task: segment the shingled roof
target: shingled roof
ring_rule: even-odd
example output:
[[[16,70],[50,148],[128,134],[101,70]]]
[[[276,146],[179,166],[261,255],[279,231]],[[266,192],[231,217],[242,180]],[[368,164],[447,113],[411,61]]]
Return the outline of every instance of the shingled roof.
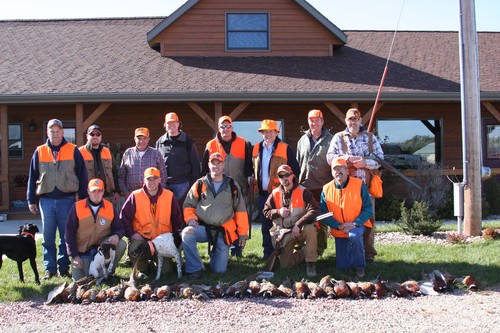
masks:
[[[238,100],[372,100],[377,90],[384,67],[393,32],[379,31],[345,31],[349,42],[329,57],[163,57],[148,45],[146,33],[161,22],[164,18],[131,18],[125,19],[56,20],[40,21],[0,21],[0,103],[135,101]],[[457,32],[401,32],[397,34],[382,98],[386,100],[460,100],[460,80]],[[500,33],[481,32],[479,36],[480,76],[483,96],[491,100],[500,100]]]

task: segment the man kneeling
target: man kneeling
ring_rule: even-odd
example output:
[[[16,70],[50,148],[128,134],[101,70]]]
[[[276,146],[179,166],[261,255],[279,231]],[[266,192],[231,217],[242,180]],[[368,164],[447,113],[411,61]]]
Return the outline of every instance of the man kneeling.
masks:
[[[278,174],[280,186],[272,191],[265,204],[263,212],[265,216],[273,221],[273,226],[270,230],[273,243],[275,249],[280,249],[279,255],[280,267],[284,269],[292,267],[306,260],[306,276],[311,277],[316,276],[316,272],[315,263],[318,257],[317,248],[317,230],[314,223],[319,213],[319,206],[309,190],[298,184],[298,179],[293,173],[291,167],[287,165],[281,165],[278,169]]]

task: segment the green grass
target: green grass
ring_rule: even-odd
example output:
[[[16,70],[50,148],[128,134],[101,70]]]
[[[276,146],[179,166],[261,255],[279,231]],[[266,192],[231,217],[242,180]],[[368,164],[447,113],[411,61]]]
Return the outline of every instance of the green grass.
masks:
[[[368,266],[366,280],[375,279],[379,274],[382,278],[401,282],[409,278],[419,279],[422,271],[438,269],[456,276],[473,275],[478,279],[482,289],[486,289],[491,286],[500,284],[500,240],[468,244],[445,245],[425,244],[375,244],[379,254],[376,258],[376,263]],[[6,258],[0,271],[0,279],[2,283],[0,290],[0,302],[10,302],[24,300],[46,300],[48,293],[55,287],[70,279],[56,278],[44,282],[39,286],[34,283],[34,276],[28,261],[24,262],[25,283],[19,282],[16,262]],[[223,282],[235,282],[253,274],[263,269],[261,238],[260,228],[253,228],[252,239],[247,244],[242,258],[231,258],[226,274],[215,274],[206,269],[200,282],[207,284],[215,284]],[[335,257],[334,242],[330,239],[328,243],[328,248],[318,261],[317,266],[318,276],[310,280],[319,281],[323,275],[329,274],[337,278],[349,278],[342,272],[338,271],[335,267]],[[305,278],[305,263],[289,270],[276,270],[273,282],[279,284],[287,276],[293,279],[298,280]],[[102,288],[117,284],[120,278],[127,279],[130,273],[130,267],[120,264],[114,277],[103,283]],[[40,276],[44,276],[41,241],[37,241],[37,263]],[[390,232],[399,231],[396,225],[382,224],[377,227],[377,232]],[[204,262],[208,268],[207,244],[200,244],[199,248]],[[170,283],[179,282],[172,272],[162,278],[161,283]],[[500,227],[500,222],[490,222],[483,227]],[[444,225],[441,230],[456,230],[456,225]],[[188,281],[184,277],[181,281]]]

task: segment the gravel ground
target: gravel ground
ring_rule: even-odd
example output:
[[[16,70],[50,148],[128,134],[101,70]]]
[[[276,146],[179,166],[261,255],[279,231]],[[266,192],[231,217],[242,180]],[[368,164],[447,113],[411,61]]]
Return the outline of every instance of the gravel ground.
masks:
[[[60,305],[45,305],[41,302],[18,302],[11,304],[0,304],[0,331],[5,332],[179,332],[351,332],[429,332],[435,331],[452,332],[500,332],[500,289],[476,292],[460,291],[440,295],[401,299],[387,298],[376,300],[342,300],[252,299],[220,299],[207,301],[177,300],[166,302],[126,302],[79,305],[66,304]]]
[[[64,304],[58,305],[44,305],[42,301],[32,301],[0,304],[0,332],[178,332],[355,332],[410,332],[414,333],[438,331],[451,332],[500,332],[500,286],[483,291],[473,292],[458,290],[434,296],[424,296],[412,298],[398,299],[388,297],[375,300],[353,300],[347,299],[333,300],[323,299],[309,300],[287,299],[221,299],[205,301],[185,300],[176,300],[164,302],[124,302],[83,305]],[[384,243],[405,242],[430,242],[447,244],[447,233],[436,233],[431,237],[405,235],[401,233],[376,233],[376,242]],[[483,241],[481,237],[470,237],[466,242]]]

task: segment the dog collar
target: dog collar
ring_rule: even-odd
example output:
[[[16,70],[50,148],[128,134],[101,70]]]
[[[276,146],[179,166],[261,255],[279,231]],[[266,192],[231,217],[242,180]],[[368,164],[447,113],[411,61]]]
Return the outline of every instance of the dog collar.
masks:
[[[153,256],[156,254],[156,251],[154,243],[151,241],[146,242],[148,243],[152,257]]]
[[[34,234],[27,232],[22,232],[21,235],[28,235],[31,236],[34,240],[35,238]]]

